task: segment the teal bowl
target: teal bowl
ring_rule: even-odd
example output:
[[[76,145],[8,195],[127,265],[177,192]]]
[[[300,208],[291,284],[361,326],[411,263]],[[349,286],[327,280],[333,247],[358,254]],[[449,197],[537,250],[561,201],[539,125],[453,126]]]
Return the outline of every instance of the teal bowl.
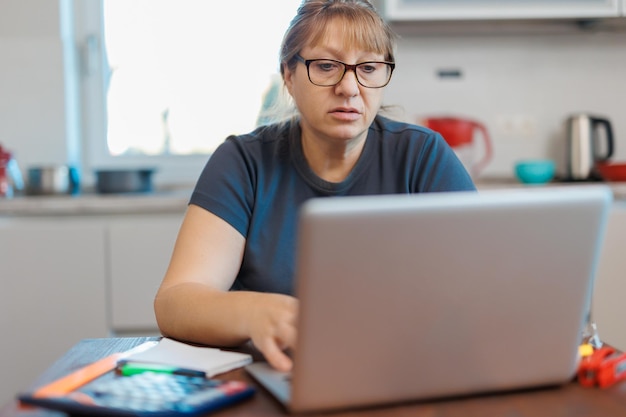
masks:
[[[526,184],[544,184],[549,182],[554,178],[555,172],[555,161],[544,159],[536,159],[534,160],[528,160],[518,161],[515,165],[515,175],[520,182]]]

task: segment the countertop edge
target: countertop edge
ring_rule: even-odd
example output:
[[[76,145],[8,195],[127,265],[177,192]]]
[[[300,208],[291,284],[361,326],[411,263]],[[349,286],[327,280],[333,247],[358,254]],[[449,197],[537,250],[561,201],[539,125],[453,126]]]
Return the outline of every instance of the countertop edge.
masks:
[[[91,194],[43,196],[23,196],[7,199],[0,199],[0,217],[59,216],[73,216],[139,214],[178,213],[183,213],[186,209],[193,191],[189,190],[178,190],[138,194]],[[494,179],[476,180],[476,186],[479,191],[484,190],[533,187],[576,186],[586,186],[594,184],[607,184],[613,192],[615,201],[626,203],[626,182],[602,183],[566,183],[556,182],[540,185],[533,185],[521,184],[514,179]]]
[[[0,216],[46,216],[79,215],[133,214],[166,213],[184,212],[189,202],[190,193],[176,193],[170,194],[120,195],[87,195],[65,196],[27,196],[10,199],[0,200]]]

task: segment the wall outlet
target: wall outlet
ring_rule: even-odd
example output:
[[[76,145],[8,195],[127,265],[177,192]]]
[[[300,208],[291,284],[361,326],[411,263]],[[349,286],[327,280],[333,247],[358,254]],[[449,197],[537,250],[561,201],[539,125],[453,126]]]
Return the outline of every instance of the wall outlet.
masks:
[[[495,134],[499,137],[514,139],[529,139],[534,138],[537,134],[537,122],[534,116],[522,114],[512,114],[507,115],[497,115],[495,123]]]

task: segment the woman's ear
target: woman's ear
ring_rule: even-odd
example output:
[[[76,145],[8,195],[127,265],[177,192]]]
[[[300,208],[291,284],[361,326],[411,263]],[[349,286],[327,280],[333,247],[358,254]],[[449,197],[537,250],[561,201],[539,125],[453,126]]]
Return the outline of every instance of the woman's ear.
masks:
[[[292,96],[293,74],[293,72],[292,72],[287,64],[283,63],[282,66],[283,70],[282,77],[283,75],[283,80],[288,92]]]

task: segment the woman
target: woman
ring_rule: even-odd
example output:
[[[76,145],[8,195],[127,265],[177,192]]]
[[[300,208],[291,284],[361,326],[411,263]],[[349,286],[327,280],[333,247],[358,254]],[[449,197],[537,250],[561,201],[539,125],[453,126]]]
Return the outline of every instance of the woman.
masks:
[[[284,84],[299,114],[286,122],[261,127],[250,134],[228,138],[211,157],[197,183],[178,237],[170,264],[155,300],[155,312],[160,329],[164,336],[210,345],[233,346],[251,340],[274,368],[287,372],[293,363],[285,351],[296,346],[298,302],[293,295],[294,248],[297,210],[304,201],[312,197],[467,190],[475,189],[470,177],[452,151],[438,134],[420,127],[392,121],[376,114],[381,110],[384,89],[394,69],[394,36],[367,0],[304,0],[285,35],[281,50],[281,72]]]

